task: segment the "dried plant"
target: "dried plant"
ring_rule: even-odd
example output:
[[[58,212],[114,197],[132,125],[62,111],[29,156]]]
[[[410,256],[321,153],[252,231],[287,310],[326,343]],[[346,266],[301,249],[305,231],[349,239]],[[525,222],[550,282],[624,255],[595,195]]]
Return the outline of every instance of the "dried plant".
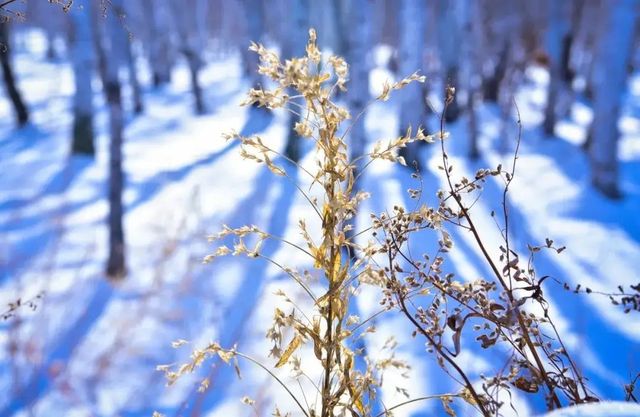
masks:
[[[21,308],[26,308],[32,311],[36,310],[40,301],[44,296],[44,292],[40,292],[28,300],[24,301],[20,298],[13,302],[8,303],[8,308],[4,312],[0,313],[2,320],[7,320],[10,318],[14,317]]]
[[[257,136],[244,137],[236,133],[225,135],[225,139],[240,141],[242,157],[265,165],[276,175],[291,178],[285,160],[303,172],[309,182],[308,191],[295,184],[317,216],[313,219],[299,219],[298,226],[304,243],[300,244],[272,235],[256,226],[224,227],[222,231],[210,237],[211,242],[221,242],[214,252],[205,258],[205,263],[225,255],[244,255],[250,258],[263,258],[277,266],[302,288],[311,307],[311,314],[298,307],[291,297],[282,291],[277,293],[291,308],[289,313],[278,307],[266,336],[274,343],[270,353],[277,362],[271,366],[263,364],[232,347],[223,347],[215,342],[192,353],[191,361],[175,369],[161,365],[171,385],[183,374],[193,372],[209,357],[216,356],[228,363],[235,363],[240,357],[258,365],[278,380],[306,416],[371,415],[383,371],[387,368],[405,369],[409,366],[392,356],[375,362],[365,357],[363,349],[358,347],[358,339],[376,330],[368,321],[349,314],[355,291],[360,284],[379,280],[370,261],[381,248],[356,244],[352,221],[359,204],[368,197],[368,193],[356,190],[355,184],[362,171],[355,170],[365,158],[405,163],[396,150],[415,140],[432,141],[422,130],[388,142],[376,144],[373,151],[356,160],[350,160],[346,140],[349,129],[342,126],[351,117],[348,111],[334,101],[334,93],[345,90],[348,77],[348,66],[342,58],[333,55],[323,62],[321,51],[317,48],[315,31],[311,29],[305,57],[281,61],[277,54],[257,44],[252,44],[250,49],[258,54],[260,59],[259,72],[277,84],[274,89],[251,89],[243,104],[264,106],[270,109],[283,108],[301,117],[294,130],[302,137],[314,142],[315,150],[313,166],[295,163]],[[304,253],[313,265],[313,271],[301,271],[282,265],[261,253],[262,244],[268,239],[275,239]],[[309,404],[299,398],[270,369],[290,366],[298,379],[308,378],[319,392],[318,404]],[[423,82],[425,78],[416,73],[396,83],[386,85],[378,100],[386,100],[391,92],[414,82]],[[322,370],[317,383],[305,367],[307,360],[315,360]],[[306,345],[311,349],[311,358],[303,360],[294,355]],[[317,234],[306,224],[310,221],[317,225]],[[208,388],[209,380],[201,383],[201,390]],[[355,366],[362,359],[363,366]],[[297,95],[286,94],[293,90]],[[358,122],[359,114],[352,122]]]
[[[238,367],[238,359],[247,359],[274,377],[306,416],[388,416],[398,407],[417,400],[440,399],[447,415],[457,415],[452,403],[456,397],[483,416],[501,415],[505,396],[514,388],[529,395],[543,395],[549,409],[597,400],[567,349],[551,316],[542,286],[549,276],[538,276],[533,262],[535,254],[543,249],[563,252],[548,239],[542,246],[530,246],[526,259],[515,252],[509,234],[508,191],[515,175],[520,139],[510,168],[480,169],[473,178],[456,178],[446,148],[447,136],[442,115],[439,131],[432,135],[409,127],[402,137],[376,143],[370,152],[350,161],[346,136],[363,114],[354,117],[334,100],[334,92],[345,89],[349,70],[345,60],[334,55],[325,60],[316,45],[316,33],[311,29],[305,57],[281,61],[277,54],[256,43],[249,48],[260,56],[259,72],[275,83],[274,89],[251,89],[243,104],[285,109],[300,117],[294,131],[315,144],[312,163],[295,163],[258,136],[225,135],[225,139],[240,141],[242,157],[265,165],[275,174],[291,180],[317,216],[298,221],[302,244],[272,235],[254,225],[228,227],[209,238],[219,246],[204,261],[210,262],[221,256],[238,255],[264,259],[278,267],[302,289],[311,308],[300,308],[293,297],[280,290],[277,294],[287,307],[277,307],[266,336],[273,344],[270,354],[276,363],[267,365],[239,351],[236,346],[224,347],[215,342],[193,352],[190,361],[180,366],[159,366],[172,385],[183,375],[196,371],[208,358],[217,357]],[[434,355],[438,363],[460,386],[459,392],[412,399],[391,407],[380,406],[376,397],[385,368],[407,369],[409,365],[393,357],[375,361],[368,357],[357,341],[376,329],[366,320],[348,314],[361,285],[378,286],[382,294],[380,313],[401,313],[415,328],[413,336],[425,339],[428,353]],[[375,159],[407,165],[397,151],[418,140],[439,146],[445,189],[437,192],[438,202],[433,208],[421,202],[422,187],[408,191],[417,202],[412,209],[396,206],[389,212],[373,215],[370,229],[353,231],[353,220],[359,205],[369,194],[356,188],[358,179]],[[446,271],[446,256],[454,245],[450,228],[459,228],[471,235],[491,274],[484,279],[462,281]],[[485,182],[493,177],[504,181],[501,214],[490,213],[500,225],[502,243],[493,242],[482,236],[471,213]],[[492,358],[507,357],[506,362],[491,375],[470,376],[458,357],[463,349],[476,345]],[[314,268],[302,271],[281,264],[260,252],[265,241],[274,239],[303,253]],[[408,248],[413,234],[428,228],[439,236],[437,252],[416,258]],[[297,396],[273,369],[288,366],[298,380],[306,379],[317,393],[318,403],[308,403],[304,390]],[[374,101],[386,101],[392,92],[414,82],[424,82],[424,77],[415,73],[400,81],[384,85],[383,91]],[[613,301],[637,310],[637,298],[622,291],[610,295]],[[288,173],[293,166],[310,182],[307,189]],[[453,101],[454,88],[448,88],[444,108]],[[303,360],[295,354],[305,348],[309,353]],[[314,375],[309,362],[321,369],[321,375]],[[206,391],[211,381],[204,379],[199,388]],[[500,256],[490,254],[498,246]],[[422,184],[419,173],[412,174]],[[276,407],[275,416],[284,415]],[[175,348],[187,342],[177,341]],[[320,227],[307,226],[310,221]],[[376,414],[376,406],[384,410]]]
[[[446,187],[438,192],[438,207],[421,206],[418,210],[410,211],[395,206],[393,213],[374,217],[374,226],[381,236],[381,244],[388,255],[388,263],[380,273],[387,285],[385,304],[397,307],[416,328],[415,334],[422,335],[441,366],[463,386],[464,398],[476,406],[483,415],[499,415],[502,404],[499,394],[502,390],[510,391],[512,386],[533,396],[543,392],[549,409],[598,400],[588,386],[578,367],[568,351],[549,313],[549,305],[545,298],[542,284],[549,276],[538,277],[533,262],[534,254],[544,248],[561,253],[565,248],[556,248],[549,238],[544,246],[529,246],[528,262],[522,262],[510,243],[507,195],[515,174],[520,138],[520,131],[511,168],[507,170],[500,165],[493,169],[480,169],[472,179],[463,177],[456,180],[445,146],[444,115],[454,93],[450,87],[437,136],[440,143],[441,165]],[[477,248],[491,272],[490,277],[469,282],[458,281],[454,274],[445,274],[445,259],[453,244],[448,228],[459,228],[472,235]],[[485,181],[492,176],[504,180],[501,216],[492,211],[491,216],[502,221],[500,228],[502,239],[498,260],[491,255],[492,243],[482,236],[471,213],[472,207],[479,198]],[[508,361],[493,376],[481,375],[482,383],[476,385],[456,359],[470,332],[475,333],[474,340],[494,358],[500,357],[495,348],[508,352]],[[419,260],[412,258],[407,248],[411,233],[423,229],[432,229],[440,233],[439,247],[434,256],[425,255]],[[422,191],[410,190],[411,198],[418,198]],[[634,303],[627,295],[624,304]]]
[[[20,21],[25,20],[25,14],[21,11],[16,11],[11,8],[18,0],[0,0],[0,16],[8,21],[14,18]],[[70,10],[73,4],[73,0],[48,0],[49,3],[56,5],[61,6],[62,11],[66,13]],[[103,2],[108,0],[100,0]],[[17,2],[20,3],[25,3],[23,2]]]

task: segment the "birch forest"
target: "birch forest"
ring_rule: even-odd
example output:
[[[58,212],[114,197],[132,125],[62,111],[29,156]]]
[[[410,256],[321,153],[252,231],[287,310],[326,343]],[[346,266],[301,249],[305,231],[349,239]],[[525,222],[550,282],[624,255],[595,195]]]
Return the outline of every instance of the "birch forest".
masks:
[[[324,417],[459,416],[640,417],[640,0],[0,0],[0,393],[0,417],[285,416]]]

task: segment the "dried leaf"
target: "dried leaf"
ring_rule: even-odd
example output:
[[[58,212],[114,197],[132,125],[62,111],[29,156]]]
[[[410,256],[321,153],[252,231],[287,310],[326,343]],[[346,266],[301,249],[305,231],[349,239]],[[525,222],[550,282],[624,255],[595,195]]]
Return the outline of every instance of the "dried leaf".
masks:
[[[277,368],[282,367],[288,361],[291,356],[298,348],[301,345],[302,339],[299,335],[296,335],[289,345],[288,345],[286,349],[275,366]]]

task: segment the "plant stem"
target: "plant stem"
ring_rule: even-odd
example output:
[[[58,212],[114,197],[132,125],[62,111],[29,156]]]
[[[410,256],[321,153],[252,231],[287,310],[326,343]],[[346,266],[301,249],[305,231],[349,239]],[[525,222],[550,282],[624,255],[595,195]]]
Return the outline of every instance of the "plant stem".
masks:
[[[488,252],[480,236],[478,231],[469,214],[467,208],[463,205],[461,196],[456,192],[451,180],[451,175],[449,171],[448,156],[444,144],[444,116],[449,101],[447,99],[440,121],[440,138],[443,166],[450,192],[468,223],[475,240],[484,257],[490,266],[498,281],[505,291],[509,299],[509,301],[517,317],[518,322],[523,338],[533,357],[539,372],[547,387],[554,405],[558,408],[562,407],[560,401],[555,392],[554,387],[545,370],[541,359],[530,337],[528,329],[520,313],[520,309],[516,304],[513,293],[501,275],[493,259]]]

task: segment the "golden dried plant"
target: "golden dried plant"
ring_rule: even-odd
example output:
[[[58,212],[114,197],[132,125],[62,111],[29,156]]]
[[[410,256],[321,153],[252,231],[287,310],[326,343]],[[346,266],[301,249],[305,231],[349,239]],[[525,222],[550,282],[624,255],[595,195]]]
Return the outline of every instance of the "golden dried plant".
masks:
[[[356,244],[351,223],[360,203],[368,197],[368,193],[355,189],[356,179],[363,172],[356,169],[361,159],[384,160],[406,164],[397,151],[413,141],[433,142],[434,138],[419,128],[413,136],[410,128],[404,136],[375,144],[372,151],[350,161],[344,123],[359,123],[360,114],[352,120],[349,111],[334,100],[336,90],[345,90],[348,79],[348,66],[342,57],[330,56],[325,61],[316,43],[316,32],[311,28],[305,56],[282,61],[276,53],[259,44],[252,43],[250,49],[259,55],[260,62],[258,71],[276,84],[272,89],[255,88],[250,90],[243,105],[256,105],[270,109],[283,108],[301,118],[294,128],[298,136],[314,142],[313,163],[303,164],[292,161],[257,135],[243,136],[235,132],[223,135],[225,139],[239,141],[241,157],[267,166],[276,176],[291,177],[287,170],[292,166],[305,174],[310,184],[308,191],[295,184],[317,216],[313,219],[299,219],[298,225],[304,244],[300,245],[251,225],[234,228],[224,225],[221,231],[208,237],[211,242],[220,242],[214,251],[203,260],[208,263],[221,256],[242,255],[252,258],[263,258],[262,245],[267,239],[275,239],[293,247],[305,254],[314,270],[301,272],[269,259],[302,288],[312,306],[313,315],[305,314],[292,303],[291,313],[276,307],[272,325],[266,333],[273,344],[270,354],[275,357],[276,364],[266,365],[238,351],[236,347],[224,348],[215,342],[193,352],[190,361],[178,367],[160,366],[171,385],[183,374],[194,372],[208,357],[218,357],[227,363],[237,363],[237,358],[244,358],[260,366],[278,380],[306,416],[370,415],[382,371],[386,368],[406,369],[409,365],[391,357],[376,361],[362,358],[365,365],[359,367],[354,364],[365,352],[354,348],[356,339],[376,330],[368,322],[348,313],[357,287],[365,283],[380,284],[377,276],[380,272],[374,259],[383,249],[372,241],[363,246]],[[273,372],[273,368],[289,366],[300,376],[305,375],[304,362],[294,354],[304,346],[309,346],[313,355],[310,359],[320,364],[322,374],[316,386],[319,392],[319,403],[305,405]],[[414,82],[424,82],[425,77],[415,73],[397,82],[386,84],[383,93],[375,100],[386,101],[390,93]],[[318,235],[312,235],[307,225],[308,220],[320,224]],[[210,383],[206,379],[201,386],[205,390]],[[291,300],[282,290],[278,296]]]

